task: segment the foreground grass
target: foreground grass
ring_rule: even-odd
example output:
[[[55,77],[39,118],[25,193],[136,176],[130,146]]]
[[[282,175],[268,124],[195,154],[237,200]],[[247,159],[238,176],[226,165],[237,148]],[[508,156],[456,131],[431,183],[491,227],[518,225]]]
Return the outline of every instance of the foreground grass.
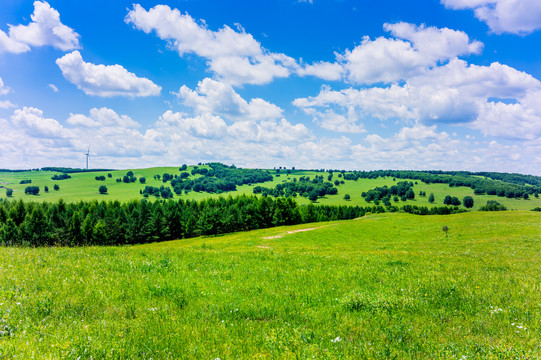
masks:
[[[371,215],[358,220],[277,228],[212,238],[200,238],[130,247],[82,248],[0,248],[0,335],[0,358],[160,359],[303,358],[490,358],[536,358],[540,355],[541,315],[541,213],[517,212],[500,213],[469,213],[446,216],[415,216],[404,214]],[[449,227],[448,237],[440,230],[445,224]]]

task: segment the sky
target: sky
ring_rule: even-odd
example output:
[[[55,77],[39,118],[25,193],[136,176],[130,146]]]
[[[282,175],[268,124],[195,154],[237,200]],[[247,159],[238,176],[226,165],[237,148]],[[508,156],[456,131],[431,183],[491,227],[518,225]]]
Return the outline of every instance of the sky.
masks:
[[[381,169],[493,171],[541,175],[541,2],[537,0],[257,0],[235,1],[213,0],[126,1],[120,0],[52,0],[48,1],[2,0],[0,4],[0,168],[23,169],[50,166],[85,167],[85,154],[90,147],[90,168],[137,168],[217,161],[244,167],[270,168],[280,167],[370,170]]]

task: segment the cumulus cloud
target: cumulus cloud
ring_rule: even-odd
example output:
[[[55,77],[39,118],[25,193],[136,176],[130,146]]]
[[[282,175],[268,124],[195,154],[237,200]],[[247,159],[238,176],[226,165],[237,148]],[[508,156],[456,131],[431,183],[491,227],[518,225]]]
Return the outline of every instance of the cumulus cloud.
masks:
[[[25,44],[13,39],[0,29],[0,54],[5,53],[12,53],[17,54],[26,52],[30,51],[30,47]]]
[[[326,62],[317,62],[313,64],[306,65],[298,70],[298,75],[303,76],[312,76],[320,78],[324,80],[333,81],[341,80],[344,73],[344,69],[342,64]]]
[[[69,27],[61,23],[59,12],[50,6],[47,2],[41,1],[34,1],[34,11],[31,17],[31,22],[27,25],[9,25],[9,36],[0,30],[0,52],[20,53],[29,51],[31,46],[39,47],[48,45],[64,51],[76,49],[80,47],[79,42],[79,34]]]
[[[175,95],[183,102],[183,104],[192,108],[199,114],[208,112],[221,115],[234,120],[251,120],[274,119],[282,116],[283,110],[277,106],[266,101],[260,98],[251,99],[249,102],[244,99],[229,85],[209,78],[206,78],[199,82],[196,89],[192,90],[186,86],[182,86]]]
[[[471,127],[478,129],[484,134],[499,137],[511,139],[518,139],[537,140],[541,139],[541,114],[535,111],[531,108],[519,103],[513,104],[507,104],[500,102],[489,102],[482,106],[476,119],[471,125]]]
[[[132,10],[127,14],[125,21],[131,24],[136,28],[147,33],[154,31],[159,38],[166,41],[181,55],[192,53],[208,60],[208,65],[218,78],[231,85],[254,84],[267,84],[277,77],[288,77],[297,65],[295,60],[283,54],[272,53],[263,48],[259,42],[241,28],[236,31],[226,25],[217,31],[212,31],[203,23],[198,23],[188,14],[183,14],[178,10],[165,5],[158,5],[148,11],[136,3]]]
[[[537,0],[441,0],[442,4],[451,9],[473,9],[476,18],[488,25],[492,32],[497,34],[508,33],[521,35],[525,35],[541,29],[541,3]]]
[[[337,126],[336,113],[344,119],[343,123],[351,126],[362,125],[362,121],[373,119],[385,120],[389,119],[412,123],[425,124],[447,122],[464,124],[476,129],[482,129],[484,124],[488,124],[488,119],[492,118],[491,129],[482,130],[485,135],[504,136],[512,134],[512,137],[529,139],[537,133],[532,131],[532,123],[536,123],[538,118],[532,115],[541,113],[533,94],[539,94],[541,83],[530,75],[499,63],[494,63],[489,66],[468,65],[464,60],[454,59],[448,63],[406,80],[403,85],[395,84],[385,87],[375,87],[359,89],[350,88],[335,92],[329,87],[323,87],[317,96],[297,99],[292,103],[314,118],[326,129],[349,133],[350,129]],[[505,132],[504,127],[511,123],[516,125],[513,131]],[[515,106],[504,105],[510,99],[520,104]],[[496,130],[495,123],[501,123]]]
[[[161,116],[161,124],[170,129],[176,129],[176,133],[180,131],[190,136],[213,139],[222,138],[227,132],[227,126],[224,120],[218,116],[207,113],[193,117],[190,117],[183,113],[176,113],[169,110]]]
[[[129,97],[138,97],[155,96],[159,95],[161,91],[161,87],[155,84],[150,79],[138,77],[120,65],[97,65],[90,63],[84,61],[79,51],[74,51],[56,60],[57,64],[61,70],[64,77],[88,95],[104,97],[122,96]]]
[[[12,124],[25,131],[28,135],[39,138],[41,137],[48,138],[63,138],[68,136],[67,132],[57,120],[50,118],[45,118],[43,115],[43,111],[39,109],[31,107],[24,107],[21,109],[17,109],[11,117],[10,119]]]
[[[394,38],[379,37],[372,41],[369,37],[364,37],[361,44],[342,54],[337,54],[337,63],[320,62],[302,67],[299,71],[299,75],[310,75],[322,78],[326,80],[339,80],[342,76],[346,81],[356,84],[390,83],[417,75],[431,68],[448,61],[458,56],[477,54],[481,52],[483,45],[480,41],[471,41],[467,34],[461,31],[444,28],[428,27],[424,25],[418,26],[407,23],[402,22],[393,24],[384,24],[384,29],[391,34]]]
[[[90,127],[98,128],[99,127],[114,127],[137,128],[141,125],[126,115],[118,115],[114,110],[103,107],[101,108],[95,108],[91,109],[88,116],[80,114],[70,114],[70,116],[67,120],[68,123],[75,126]]]

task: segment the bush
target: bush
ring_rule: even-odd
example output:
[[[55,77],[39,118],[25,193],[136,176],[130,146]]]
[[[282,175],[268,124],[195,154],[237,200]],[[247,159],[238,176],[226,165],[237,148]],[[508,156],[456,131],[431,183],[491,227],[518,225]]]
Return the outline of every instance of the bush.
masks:
[[[139,177],[139,181],[141,184],[145,184],[146,182],[146,178],[145,177],[141,177],[140,179]]]
[[[467,196],[463,198],[463,203],[466,208],[472,208],[474,204],[474,200],[471,196]]]
[[[6,196],[11,197],[13,194],[13,190],[11,189],[6,189]]]
[[[50,191],[49,190],[48,186],[44,186],[44,191],[46,192]]]
[[[503,204],[502,206],[499,202],[492,200],[488,200],[490,201],[487,201],[486,205],[481,207],[479,210],[482,211],[506,211],[507,209]]]
[[[349,194],[345,194],[344,197],[345,200],[350,200],[350,195]]]
[[[39,187],[37,186],[27,186],[25,189],[25,194],[38,195],[39,191]]]
[[[59,189],[59,185],[55,184],[54,183],[53,189],[56,191],[60,190]]]
[[[99,187],[99,193],[102,194],[106,194],[107,192],[108,191],[106,186],[104,185],[103,185]]]

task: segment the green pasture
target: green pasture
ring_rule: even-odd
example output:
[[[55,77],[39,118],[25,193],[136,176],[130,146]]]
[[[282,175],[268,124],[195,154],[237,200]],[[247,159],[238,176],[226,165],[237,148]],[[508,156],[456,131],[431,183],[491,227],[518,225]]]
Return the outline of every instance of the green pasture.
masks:
[[[13,189],[12,199],[22,199],[26,201],[45,201],[56,202],[61,198],[67,202],[76,202],[82,200],[111,200],[126,201],[143,198],[139,192],[147,185],[157,187],[171,185],[155,179],[153,175],[172,174],[181,174],[177,167],[155,167],[157,168],[133,169],[69,174],[71,179],[57,181],[51,180],[52,175],[61,173],[42,171],[14,172],[0,172],[0,186]],[[468,187],[450,187],[446,184],[426,184],[419,181],[413,188],[417,198],[403,202],[391,202],[399,207],[405,204],[424,206],[443,206],[443,200],[446,195],[457,196],[461,201],[466,196],[472,196],[474,200],[473,210],[477,210],[489,200],[496,200],[511,210],[530,210],[536,207],[541,207],[541,198],[519,199],[510,199],[493,195],[474,195],[473,190]],[[338,195],[329,195],[318,200],[316,204],[327,205],[358,205],[363,206],[374,205],[368,203],[361,197],[361,193],[383,185],[391,186],[404,179],[380,178],[374,179],[360,179],[356,181],[344,180],[345,184],[337,185]],[[326,182],[330,173],[300,170],[295,170],[288,174],[283,169],[278,175],[274,170],[270,170],[275,177],[272,181],[261,184],[238,186],[237,191],[220,194],[213,194],[191,191],[187,194],[173,195],[175,199],[196,200],[212,197],[247,194],[253,194],[253,186],[262,186],[272,188],[278,184],[304,176],[308,176],[312,179],[316,176],[323,176]],[[122,178],[129,170],[133,171],[135,178],[146,177],[146,184],[141,184],[138,179],[135,183],[117,183],[116,178]],[[30,185],[40,187],[40,192],[38,196],[24,194],[24,189]],[[299,196],[294,199],[300,204],[308,204],[310,200]],[[104,184],[108,190],[108,194],[100,194],[98,188]],[[435,201],[432,205],[427,200],[430,193],[434,193]],[[97,181],[94,177],[102,175],[106,177],[106,181]],[[20,180],[31,179],[32,184],[19,184]],[[0,188],[0,198],[6,198],[5,189]],[[335,171],[332,181],[342,180]],[[52,190],[55,183],[61,187],[59,191]],[[418,196],[420,191],[426,191],[427,197]],[[344,200],[344,194],[350,194],[351,200]],[[49,192],[44,192],[44,186],[48,186]],[[151,196],[147,199],[153,201],[155,197]],[[108,179],[107,174],[111,173],[112,177]],[[188,173],[194,167],[188,167]]]
[[[138,246],[73,248],[0,248],[0,358],[19,359],[419,359],[536,359],[541,353],[541,213],[526,211],[493,213],[475,212],[444,216],[418,216],[396,213],[369,215],[356,220],[275,228],[216,237],[198,238]],[[449,228],[447,235],[442,231],[443,225]]]

